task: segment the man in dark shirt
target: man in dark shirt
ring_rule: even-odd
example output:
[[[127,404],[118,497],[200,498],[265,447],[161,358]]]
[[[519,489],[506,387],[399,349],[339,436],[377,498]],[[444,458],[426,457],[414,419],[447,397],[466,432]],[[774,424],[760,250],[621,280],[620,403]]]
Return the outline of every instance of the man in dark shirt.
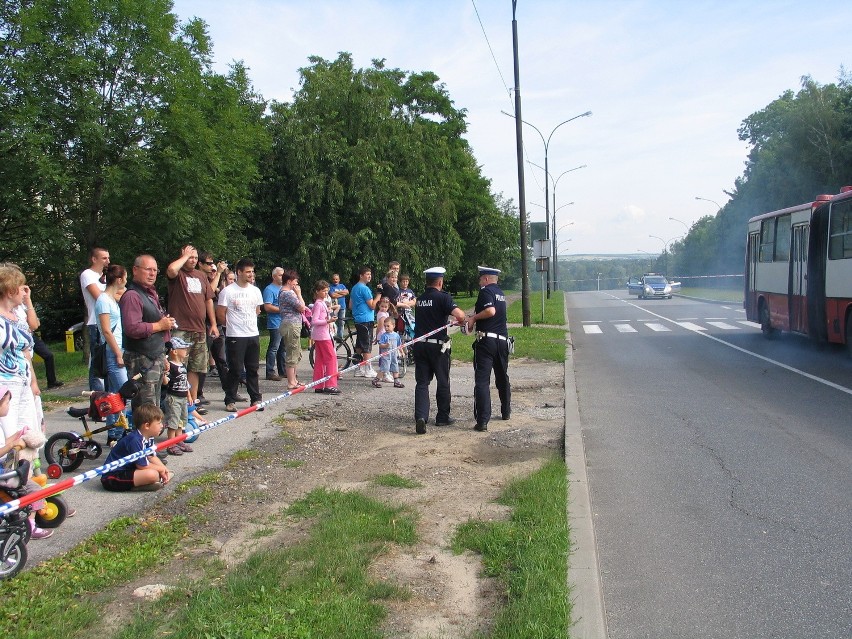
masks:
[[[480,290],[473,315],[467,319],[468,331],[476,335],[474,343],[474,368],[475,376],[474,403],[475,431],[486,431],[491,414],[490,378],[493,369],[501,405],[502,419],[508,420],[511,413],[511,394],[508,374],[509,344],[506,317],[506,296],[497,284],[500,269],[478,266]]]
[[[415,363],[415,422],[417,434],[425,434],[429,415],[429,387],[433,377],[437,381],[435,426],[448,426],[456,421],[450,415],[450,404],[451,400],[449,375],[450,367],[450,352],[448,335],[445,328],[424,340],[412,345]],[[450,295],[442,290],[446,270],[442,267],[435,267],[425,270],[426,286],[425,292],[418,297],[415,308],[415,339],[447,325],[448,316],[452,316],[458,322],[463,322],[465,318],[464,312],[455,303]]]

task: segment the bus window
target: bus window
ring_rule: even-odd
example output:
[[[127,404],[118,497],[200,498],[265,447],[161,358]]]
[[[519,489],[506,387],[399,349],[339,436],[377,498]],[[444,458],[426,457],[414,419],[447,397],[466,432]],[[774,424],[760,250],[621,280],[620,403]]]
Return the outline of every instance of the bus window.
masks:
[[[776,218],[771,219],[763,220],[761,224],[761,231],[759,257],[760,262],[773,262]]]
[[[785,215],[777,218],[777,222],[774,257],[773,261],[778,262],[788,262],[790,257],[791,233],[791,215]]]
[[[852,258],[852,202],[848,201],[833,206],[830,215],[829,240],[828,257],[832,260]]]

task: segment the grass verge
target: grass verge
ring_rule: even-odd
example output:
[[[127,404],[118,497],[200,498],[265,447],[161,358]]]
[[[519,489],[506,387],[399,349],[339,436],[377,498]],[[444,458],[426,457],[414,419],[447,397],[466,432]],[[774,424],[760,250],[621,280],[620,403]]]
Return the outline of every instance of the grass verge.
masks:
[[[735,290],[727,289],[701,288],[689,287],[683,287],[675,293],[685,296],[739,304],[743,304],[743,292],[740,288]]]
[[[64,555],[48,561],[8,581],[0,582],[0,599],[3,603],[0,619],[0,637],[35,637],[61,631],[62,636],[69,636],[97,621],[102,612],[93,595],[111,586],[119,584],[149,568],[169,561],[187,530],[185,517],[174,517],[166,521],[152,519],[124,517],[111,522],[107,527]]]
[[[510,483],[498,501],[513,508],[512,516],[508,522],[471,521],[459,526],[452,542],[452,551],[459,553],[466,549],[482,554],[485,574],[498,578],[504,585],[508,601],[498,614],[489,637],[493,639],[516,639],[522,637],[535,637],[539,639],[564,639],[568,634],[570,610],[567,581],[568,532],[566,515],[567,501],[567,482],[566,467],[562,459],[554,459],[530,476]]]
[[[531,324],[540,324],[556,326],[565,325],[563,291],[553,291],[549,300],[544,294],[544,313],[542,317],[542,292],[530,292],[530,318]],[[507,308],[507,321],[512,324],[523,324],[523,309],[522,300],[518,299]]]
[[[390,583],[371,580],[368,574],[369,564],[390,544],[412,544],[416,539],[414,515],[405,509],[390,507],[358,493],[317,489],[292,505],[287,512],[292,517],[313,517],[314,523],[308,539],[296,545],[258,553],[226,576],[219,586],[197,583],[188,593],[183,589],[153,605],[144,607],[117,637],[127,639],[150,635],[152,627],[157,629],[157,634],[175,639],[206,637],[252,638],[259,637],[292,638],[323,637],[371,639],[381,637],[378,627],[386,614],[380,600],[407,597],[407,592]]]
[[[559,328],[529,327],[511,326],[508,333],[515,338],[515,352],[510,358],[510,370],[512,358],[528,358],[545,361],[565,362],[566,336],[566,330]],[[472,343],[475,336],[456,333],[452,335],[452,359],[463,362],[472,362],[473,356]]]

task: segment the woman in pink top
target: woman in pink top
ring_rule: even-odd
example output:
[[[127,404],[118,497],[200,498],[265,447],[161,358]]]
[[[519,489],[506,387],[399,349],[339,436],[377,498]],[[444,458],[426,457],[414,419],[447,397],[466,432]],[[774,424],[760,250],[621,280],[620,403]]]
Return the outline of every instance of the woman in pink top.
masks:
[[[338,365],[331,330],[336,321],[336,315],[331,315],[324,301],[328,295],[330,285],[324,280],[318,280],[314,287],[314,294],[315,302],[312,309],[311,324],[311,338],[314,343],[314,362],[313,382],[331,375],[330,379],[315,388],[315,393],[337,395],[341,393],[337,387]]]

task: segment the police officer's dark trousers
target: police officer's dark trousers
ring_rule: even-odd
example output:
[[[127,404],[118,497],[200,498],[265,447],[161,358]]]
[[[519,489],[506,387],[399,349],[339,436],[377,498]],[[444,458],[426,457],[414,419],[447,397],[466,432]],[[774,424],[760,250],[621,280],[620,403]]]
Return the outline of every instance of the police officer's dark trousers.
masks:
[[[445,422],[449,419],[451,398],[449,374],[450,370],[450,351],[442,352],[442,345],[433,343],[418,343],[413,345],[415,368],[415,420],[420,419],[428,422],[430,405],[429,394],[429,386],[434,376],[437,382],[436,399],[436,422]]]
[[[507,419],[511,412],[511,393],[508,372],[509,350],[508,341],[490,337],[481,337],[475,342],[474,355],[474,416],[477,424],[488,424],[491,418],[491,405],[490,384],[491,372],[494,371],[495,382],[500,400],[502,416]]]

